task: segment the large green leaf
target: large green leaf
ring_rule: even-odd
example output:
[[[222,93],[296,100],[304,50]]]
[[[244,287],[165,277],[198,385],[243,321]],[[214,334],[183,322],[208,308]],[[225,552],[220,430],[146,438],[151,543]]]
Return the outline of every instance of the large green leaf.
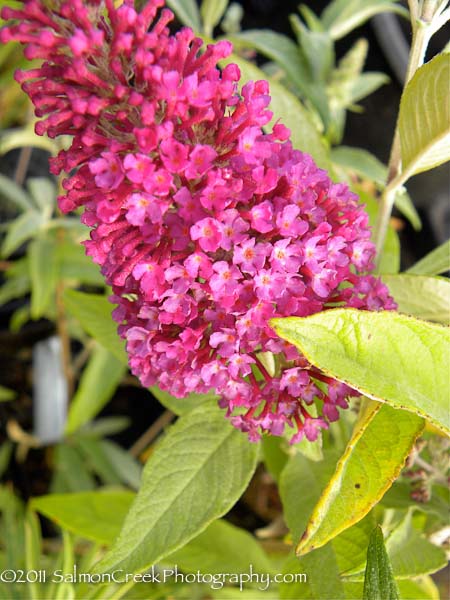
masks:
[[[38,236],[31,241],[29,248],[29,258],[28,263],[30,272],[31,290],[31,303],[30,314],[33,319],[38,319],[44,315],[54,297],[58,275],[58,266],[55,240],[49,236]]]
[[[112,396],[126,371],[126,367],[123,362],[118,360],[111,352],[100,346],[94,350],[80,380],[77,390],[71,402],[66,427],[66,434],[72,433],[96,416]]]
[[[388,287],[393,297],[398,305],[398,310],[403,313],[409,314],[422,319],[444,324],[450,324],[450,280],[439,277],[429,277],[411,274],[399,274],[397,275],[383,275],[382,278]]]
[[[333,39],[339,39],[343,37],[353,29],[364,23],[368,19],[381,12],[395,12],[409,18],[408,11],[396,3],[386,0],[334,0],[325,9],[321,17],[324,27],[328,29]]]
[[[200,534],[183,547],[165,558],[164,562],[176,564],[184,571],[195,572],[200,569],[204,573],[247,573],[251,563],[254,571],[261,573],[272,573],[274,569],[271,562],[261,546],[251,534],[223,520],[217,520],[212,523]]]
[[[169,8],[173,10],[179,20],[185,25],[192,28],[197,34],[201,29],[201,22],[199,9],[195,0],[166,0],[166,3]]]
[[[65,305],[69,313],[75,317],[86,331],[123,363],[127,362],[124,346],[117,333],[117,327],[111,316],[112,306],[104,296],[89,294],[73,290],[65,290],[64,297]]]
[[[450,270],[450,239],[435,249],[418,262],[412,267],[407,270],[408,273],[419,275],[438,275]]]
[[[403,181],[415,174],[428,170],[449,160],[450,156],[450,105],[448,101],[448,90],[450,78],[450,54],[441,54],[417,70],[415,74],[406,87],[402,96],[399,115],[399,129],[401,145]]]
[[[373,532],[368,549],[367,558],[367,564],[364,585],[364,591],[363,600],[399,600],[399,595],[398,590],[392,573],[392,569],[384,543],[383,533],[381,527],[376,527]]]
[[[30,502],[31,507],[60,526],[76,534],[91,540],[110,545],[118,534],[124,519],[130,507],[134,494],[128,491],[104,489],[90,492],[81,492],[70,494],[52,494],[33,498]]]
[[[295,345],[311,363],[329,375],[348,384],[369,397],[418,414],[446,432],[450,431],[450,415],[448,410],[450,358],[448,350],[450,339],[450,330],[446,327],[420,320],[391,311],[372,312],[349,309],[333,309],[304,318],[272,319],[271,323],[279,336]]]
[[[304,554],[323,545],[343,531],[362,519],[380,499],[398,475],[417,437],[423,428],[423,419],[405,411],[397,411],[388,406],[375,403],[370,403],[357,425],[344,453],[337,465],[336,470],[315,507],[297,549],[297,553]]]
[[[311,155],[319,166],[323,168],[329,168],[329,160],[328,151],[321,138],[309,113],[295,95],[275,80],[268,78],[266,74],[253,64],[233,54],[221,64],[236,63],[241,71],[241,80],[242,84],[250,80],[255,81],[264,79],[269,81],[271,100],[270,109],[274,115],[272,121],[265,127],[267,131],[279,118],[291,131],[291,140],[294,147]]]
[[[218,408],[201,406],[183,417],[172,427],[146,464],[141,488],[126,519],[120,535],[111,550],[97,567],[97,571],[110,572],[117,568],[133,571],[143,570],[181,547],[205,529],[212,521],[226,513],[238,499],[246,487],[255,469],[258,450],[258,445],[248,443],[246,436],[232,427]]]

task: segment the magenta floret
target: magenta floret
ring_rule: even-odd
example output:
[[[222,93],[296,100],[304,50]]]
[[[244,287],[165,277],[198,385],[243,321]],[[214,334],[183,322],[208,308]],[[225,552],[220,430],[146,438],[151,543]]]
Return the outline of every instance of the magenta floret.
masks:
[[[2,29],[0,39],[24,42],[28,58],[44,58],[43,66],[16,75],[33,102],[41,120],[36,127],[38,134],[73,136],[72,146],[52,160],[52,173],[72,173],[64,182],[66,193],[58,202],[65,213],[84,205],[83,222],[93,230],[85,247],[113,289],[114,317],[119,323],[119,333],[126,341],[130,367],[145,387],[156,384],[178,397],[215,388],[233,425],[248,433],[250,440],[257,440],[263,432],[282,436],[287,426],[293,429],[292,441],[315,440],[320,430],[339,417],[338,407],[345,408],[353,390],[323,375],[291,346],[278,338],[267,322],[272,317],[305,316],[339,305],[371,310],[395,307],[384,284],[370,275],[374,253],[366,215],[355,196],[342,184],[333,184],[325,171],[318,168],[310,156],[292,148],[287,128],[277,123],[269,134],[261,130],[272,119],[267,81],[248,82],[239,90],[239,68],[231,63],[220,71],[216,64],[232,51],[228,41],[204,47],[187,27],[173,36],[166,26],[173,17],[160,0],[150,0],[139,14],[131,1],[115,9],[112,0],[101,2],[74,0],[25,1],[22,10],[5,9],[2,17],[19,21]],[[271,372],[265,360],[266,351],[275,354],[275,372]]]

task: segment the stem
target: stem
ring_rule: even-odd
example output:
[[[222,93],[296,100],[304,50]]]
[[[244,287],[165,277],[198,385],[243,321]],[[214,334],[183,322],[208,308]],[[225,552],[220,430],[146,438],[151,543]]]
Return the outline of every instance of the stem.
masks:
[[[169,410],[164,411],[157,419],[128,450],[132,456],[137,457],[142,453],[170,422],[174,419],[175,415]]]
[[[17,185],[21,186],[24,182],[28,169],[31,158],[32,151],[32,147],[25,147],[21,149],[16,169],[14,176],[14,180]]]
[[[400,186],[404,183],[405,179],[402,175],[401,166],[401,147],[399,129],[399,122],[397,118],[397,122],[388,167],[388,176],[385,189],[381,197],[379,213],[374,232],[374,237],[377,253],[377,262],[379,262],[382,249],[383,248],[390,217],[392,212],[396,194]],[[405,87],[411,79],[418,68],[423,64],[426,51],[432,33],[429,19],[430,13],[433,9],[429,6],[437,4],[435,0],[428,1],[424,3],[420,19],[414,20],[412,17],[412,24],[413,34],[409,61],[405,81]]]

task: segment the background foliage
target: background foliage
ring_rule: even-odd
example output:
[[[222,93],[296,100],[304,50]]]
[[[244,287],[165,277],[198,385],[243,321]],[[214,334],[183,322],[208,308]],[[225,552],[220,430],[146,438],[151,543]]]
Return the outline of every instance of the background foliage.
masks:
[[[207,40],[223,36],[232,41],[236,52],[229,60],[238,64],[245,79],[269,79],[274,116],[291,128],[293,145],[306,151],[337,180],[346,180],[367,206],[379,252],[378,271],[399,305],[399,313],[366,313],[345,309],[273,322],[278,334],[294,344],[321,370],[361,391],[363,395],[318,442],[289,446],[284,439],[266,438],[254,445],[226,422],[213,394],[178,399],[152,387],[148,402],[159,402],[161,414],[146,433],[127,448],[111,439],[129,425],[127,417],[103,415],[113,397],[130,383],[123,344],[117,336],[102,277],[79,243],[88,235],[75,216],[61,216],[55,204],[59,183],[47,177],[25,177],[31,147],[57,152],[56,142],[34,136],[31,113],[18,87],[11,85],[12,72],[24,62],[20,50],[12,43],[0,50],[1,155],[20,149],[14,177],[0,176],[2,204],[1,263],[3,274],[0,296],[12,340],[33,323],[45,323],[58,336],[64,396],[71,399],[64,430],[57,433],[57,441],[41,440],[18,422],[13,408],[19,390],[0,387],[6,425],[0,452],[0,469],[5,481],[0,490],[1,531],[0,568],[73,572],[109,573],[117,569],[138,573],[155,566],[205,573],[247,573],[249,563],[260,573],[307,573],[307,582],[274,584],[264,593],[252,582],[244,588],[211,589],[208,584],[91,584],[76,582],[1,583],[1,598],[188,598],[437,599],[440,593],[430,575],[446,566],[448,545],[448,406],[449,242],[444,243],[401,274],[399,235],[391,216],[392,207],[417,230],[422,224],[405,186],[411,177],[449,160],[450,123],[448,97],[450,57],[445,51],[421,66],[429,39],[450,17],[446,2],[410,2],[411,16],[402,4],[383,0],[332,0],[319,16],[304,6],[289,18],[293,35],[287,36],[268,29],[240,29],[241,6],[221,0],[167,0],[179,20]],[[340,59],[336,59],[336,43],[369,19],[383,11],[411,19],[413,35],[410,61],[389,166],[364,149],[342,145],[348,111],[360,111],[359,102],[387,82],[386,74],[364,71],[368,41],[359,38]],[[34,451],[40,451],[51,473],[41,493],[25,499],[15,477]],[[245,524],[251,511],[264,515],[260,529]],[[268,494],[273,495],[271,510],[262,510],[258,499]]]

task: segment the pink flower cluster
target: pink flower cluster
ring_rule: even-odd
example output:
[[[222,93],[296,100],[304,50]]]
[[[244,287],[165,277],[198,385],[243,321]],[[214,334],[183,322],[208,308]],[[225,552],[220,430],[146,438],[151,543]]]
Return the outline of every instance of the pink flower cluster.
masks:
[[[281,436],[289,426],[292,442],[316,439],[320,430],[338,418],[338,407],[345,408],[352,390],[317,371],[292,346],[279,339],[267,323],[272,317],[303,316],[341,305],[373,310],[395,306],[384,285],[370,274],[374,252],[365,212],[345,185],[332,183],[326,173],[317,167],[310,156],[292,148],[287,128],[277,123],[269,134],[261,129],[271,120],[269,88],[266,81],[249,82],[238,91],[239,68],[231,63],[220,70],[216,64],[232,51],[229,42],[204,47],[189,28],[171,35],[167,26],[173,15],[161,7],[162,0],[150,0],[139,13],[129,0],[116,9],[112,1],[82,0],[25,0],[22,10],[3,9],[2,17],[16,20],[1,31],[1,41],[18,40],[26,45],[26,57],[44,59],[43,66],[17,74],[42,120],[35,126],[39,134],[74,136],[72,146],[52,160],[51,171],[71,174],[63,183],[67,193],[58,200],[64,213],[84,205],[83,222],[93,229],[86,250],[101,267],[107,283],[111,285],[120,335],[126,340],[130,366],[144,386],[156,384],[178,397],[215,388],[233,424],[256,441],[264,431]]]

